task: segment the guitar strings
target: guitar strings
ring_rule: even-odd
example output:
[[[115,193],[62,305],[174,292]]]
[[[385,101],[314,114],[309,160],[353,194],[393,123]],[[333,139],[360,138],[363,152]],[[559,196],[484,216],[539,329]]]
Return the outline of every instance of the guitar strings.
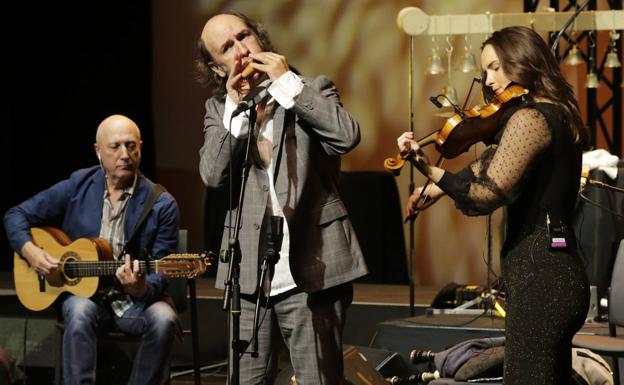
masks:
[[[162,269],[166,270],[168,276],[194,276],[193,272],[197,272],[197,267],[192,261],[201,261],[201,257],[194,254],[175,254],[160,260],[145,261],[139,260],[139,270],[143,272],[158,272]],[[59,262],[63,267],[63,271],[69,276],[73,278],[84,276],[102,276],[113,275],[120,266],[126,262],[122,261],[114,260],[101,261],[68,260]]]

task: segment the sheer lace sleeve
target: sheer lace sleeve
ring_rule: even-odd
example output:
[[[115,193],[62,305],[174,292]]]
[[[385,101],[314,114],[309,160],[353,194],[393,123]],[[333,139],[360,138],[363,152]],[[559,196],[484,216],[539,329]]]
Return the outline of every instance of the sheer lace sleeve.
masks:
[[[455,199],[456,206],[468,215],[479,215],[486,214],[503,205],[511,203],[518,195],[522,189],[523,183],[541,152],[549,145],[552,136],[544,115],[535,109],[531,108],[523,108],[514,113],[507,122],[498,147],[486,150],[479,159],[457,174],[446,172],[438,184],[448,195]]]

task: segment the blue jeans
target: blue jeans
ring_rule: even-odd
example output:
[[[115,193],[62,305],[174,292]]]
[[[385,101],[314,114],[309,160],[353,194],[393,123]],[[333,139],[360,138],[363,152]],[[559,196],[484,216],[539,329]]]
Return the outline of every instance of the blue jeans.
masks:
[[[145,308],[142,304],[134,303],[121,317],[117,317],[109,308],[94,302],[87,298],[76,296],[70,296],[62,304],[62,315],[64,323],[63,348],[63,376],[65,385],[82,384],[94,384],[96,375],[97,347],[97,335],[107,330],[117,330],[132,335],[142,336],[139,348],[133,362],[132,370],[128,384],[159,384],[163,382],[164,370],[166,366],[174,337],[178,329],[178,320],[175,310],[167,303],[163,301],[158,301]]]

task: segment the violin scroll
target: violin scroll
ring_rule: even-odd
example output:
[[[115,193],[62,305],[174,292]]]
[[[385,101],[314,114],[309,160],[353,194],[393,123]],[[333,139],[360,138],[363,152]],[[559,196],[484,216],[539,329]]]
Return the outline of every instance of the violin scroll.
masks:
[[[405,162],[405,158],[402,158],[401,154],[397,154],[396,158],[390,157],[385,159],[384,162],[384,168],[391,173],[396,176],[399,176],[402,168]]]

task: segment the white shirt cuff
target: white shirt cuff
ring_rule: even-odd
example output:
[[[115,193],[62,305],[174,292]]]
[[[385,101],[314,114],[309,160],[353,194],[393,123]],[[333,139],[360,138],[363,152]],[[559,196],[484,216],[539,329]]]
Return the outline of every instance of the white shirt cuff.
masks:
[[[283,108],[290,109],[295,103],[294,98],[300,94],[304,86],[301,78],[291,71],[288,71],[281,76],[272,83],[268,90],[271,95]]]

